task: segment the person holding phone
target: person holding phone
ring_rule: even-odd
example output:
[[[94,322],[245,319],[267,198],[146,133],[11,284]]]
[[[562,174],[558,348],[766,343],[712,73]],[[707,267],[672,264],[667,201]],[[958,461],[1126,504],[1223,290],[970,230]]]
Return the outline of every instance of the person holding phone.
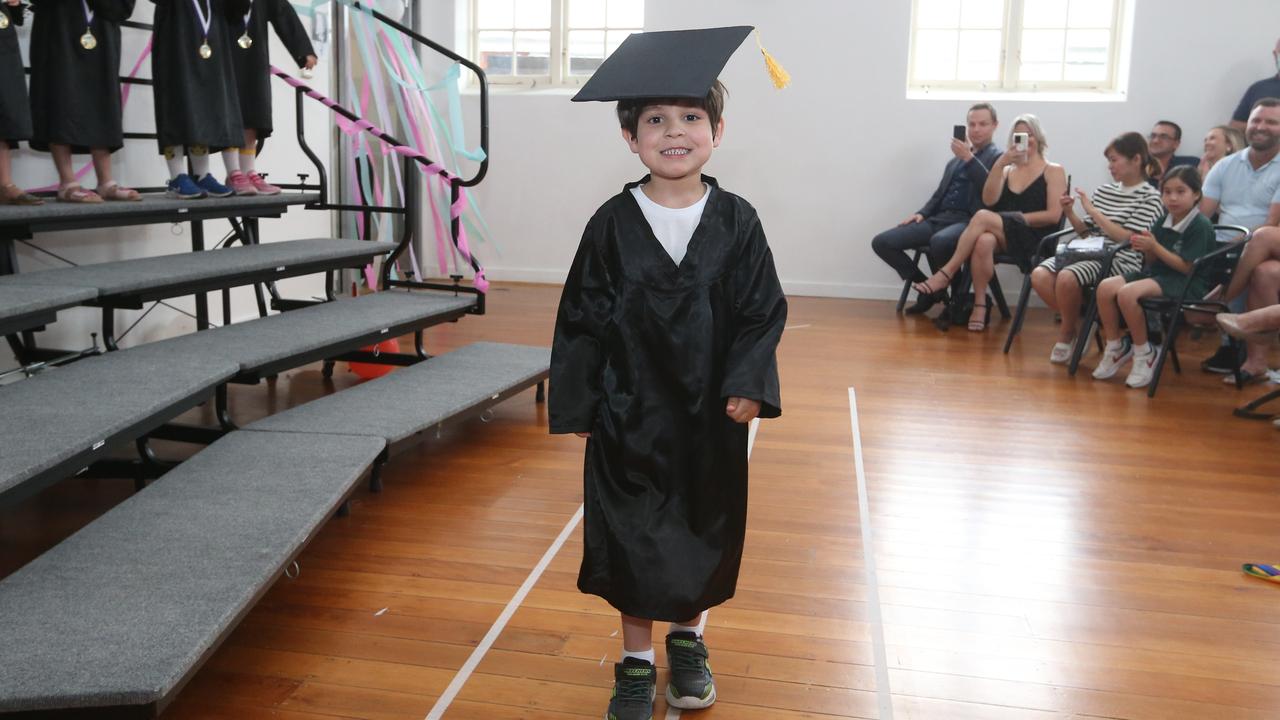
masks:
[[[966,125],[954,125],[950,147],[953,157],[947,164],[937,189],[921,209],[892,228],[874,236],[871,248],[905,281],[922,282],[926,277],[912,260],[909,251],[919,248],[927,248],[930,268],[935,269],[951,255],[961,234],[972,216],[981,206],[981,191],[987,179],[989,170],[1001,153],[992,141],[998,122],[996,111],[989,103],[979,103],[969,108]],[[927,311],[939,298],[931,293],[920,294],[916,303],[906,310],[907,314],[919,314]]]
[[[1048,162],[1044,155],[1047,141],[1038,118],[1030,113],[1015,118],[1010,148],[995,162],[982,189],[982,200],[990,209],[978,211],[963,232],[950,259],[927,280],[916,284],[915,289],[922,295],[940,299],[965,262],[970,262],[974,302],[968,325],[969,331],[984,331],[990,319],[990,303],[987,297],[987,288],[994,271],[994,257],[997,252],[1004,252],[1016,257],[1025,271],[1041,240],[1060,226],[1063,210],[1059,200],[1066,192],[1066,173],[1061,165]]]

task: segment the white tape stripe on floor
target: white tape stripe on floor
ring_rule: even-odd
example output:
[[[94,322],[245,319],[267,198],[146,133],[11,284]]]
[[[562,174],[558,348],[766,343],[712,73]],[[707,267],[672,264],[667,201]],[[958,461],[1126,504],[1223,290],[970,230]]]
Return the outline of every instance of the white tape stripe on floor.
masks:
[[[893,720],[893,710],[887,665],[887,657],[878,587],[871,522],[864,469],[855,391],[851,386],[848,391],[859,505],[859,519],[863,549],[867,594],[868,620],[871,627],[877,696],[880,720]]]
[[[428,714],[425,720],[440,720],[478,665],[542,574],[561,548],[583,517],[584,508],[580,505],[576,512],[509,602],[502,613],[462,667]],[[749,462],[760,422],[758,418],[752,421],[749,429],[747,455]],[[667,720],[673,720],[680,717],[680,710],[672,708],[668,711]]]
[[[452,702],[477,666],[557,553],[582,519],[584,507],[580,505],[575,513],[509,602],[499,617],[462,667],[428,714],[426,720],[439,720]]]

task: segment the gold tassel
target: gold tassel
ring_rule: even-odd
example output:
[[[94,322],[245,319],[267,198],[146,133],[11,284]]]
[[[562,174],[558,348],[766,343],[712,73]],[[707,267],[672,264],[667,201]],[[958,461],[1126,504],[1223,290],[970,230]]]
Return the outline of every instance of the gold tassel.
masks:
[[[767,70],[773,83],[777,89],[783,89],[789,86],[791,81],[791,76],[763,46],[760,37],[758,28],[755,33],[757,44],[764,58]]]

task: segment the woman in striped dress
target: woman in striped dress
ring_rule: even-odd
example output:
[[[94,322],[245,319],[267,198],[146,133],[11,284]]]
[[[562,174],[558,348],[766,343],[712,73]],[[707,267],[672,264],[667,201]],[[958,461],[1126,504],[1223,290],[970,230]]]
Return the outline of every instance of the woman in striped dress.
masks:
[[[1127,242],[1134,233],[1147,232],[1164,211],[1159,191],[1147,182],[1159,166],[1149,152],[1146,141],[1140,133],[1128,132],[1114,139],[1103,151],[1114,182],[1098,187],[1090,198],[1083,190],[1076,190],[1087,219],[1079,217],[1075,210],[1075,199],[1065,194],[1060,200],[1069,223],[1079,236],[1099,231],[1115,243]],[[1043,261],[1032,273],[1032,286],[1047,305],[1058,311],[1062,319],[1057,340],[1049,356],[1052,363],[1063,364],[1068,361],[1079,321],[1084,289],[1094,287],[1102,278],[1102,260],[1083,260],[1061,267],[1060,258],[1054,257]],[[1142,270],[1143,254],[1127,247],[1116,254],[1109,275],[1119,275]]]

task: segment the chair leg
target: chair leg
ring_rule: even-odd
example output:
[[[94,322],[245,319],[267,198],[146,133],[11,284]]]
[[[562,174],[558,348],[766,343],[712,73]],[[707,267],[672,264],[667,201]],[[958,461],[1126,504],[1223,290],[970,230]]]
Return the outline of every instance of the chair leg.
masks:
[[[1240,407],[1233,410],[1233,415],[1244,418],[1269,420],[1275,417],[1276,414],[1256,412],[1262,406],[1274,401],[1280,399],[1280,390],[1275,390],[1264,395]]]
[[[1024,277],[1019,297],[1012,324],[1005,342],[1003,352],[1008,355],[1015,336],[1019,333],[1025,318],[1025,314],[1031,290],[1031,275],[1027,273]]]
[[[1012,316],[1009,308],[999,281],[998,275],[993,274],[990,283],[990,289],[1003,319],[1008,319]]]
[[[1090,336],[1094,334],[1094,327],[1096,323],[1098,310],[1096,299],[1092,296],[1078,327],[1077,334],[1068,368],[1069,375],[1075,376],[1085,349],[1088,344]]]
[[[1175,344],[1181,317],[1181,312],[1174,312],[1165,331],[1164,343],[1160,347],[1154,368],[1152,380],[1148,387],[1148,397],[1152,398],[1156,393],[1166,358],[1173,352],[1176,358]]]
[[[905,306],[906,301],[912,288],[912,281],[908,279],[904,283],[896,308],[896,313],[901,313]],[[917,248],[914,253],[912,260],[912,264],[918,268],[920,259],[923,254],[923,249]]]

